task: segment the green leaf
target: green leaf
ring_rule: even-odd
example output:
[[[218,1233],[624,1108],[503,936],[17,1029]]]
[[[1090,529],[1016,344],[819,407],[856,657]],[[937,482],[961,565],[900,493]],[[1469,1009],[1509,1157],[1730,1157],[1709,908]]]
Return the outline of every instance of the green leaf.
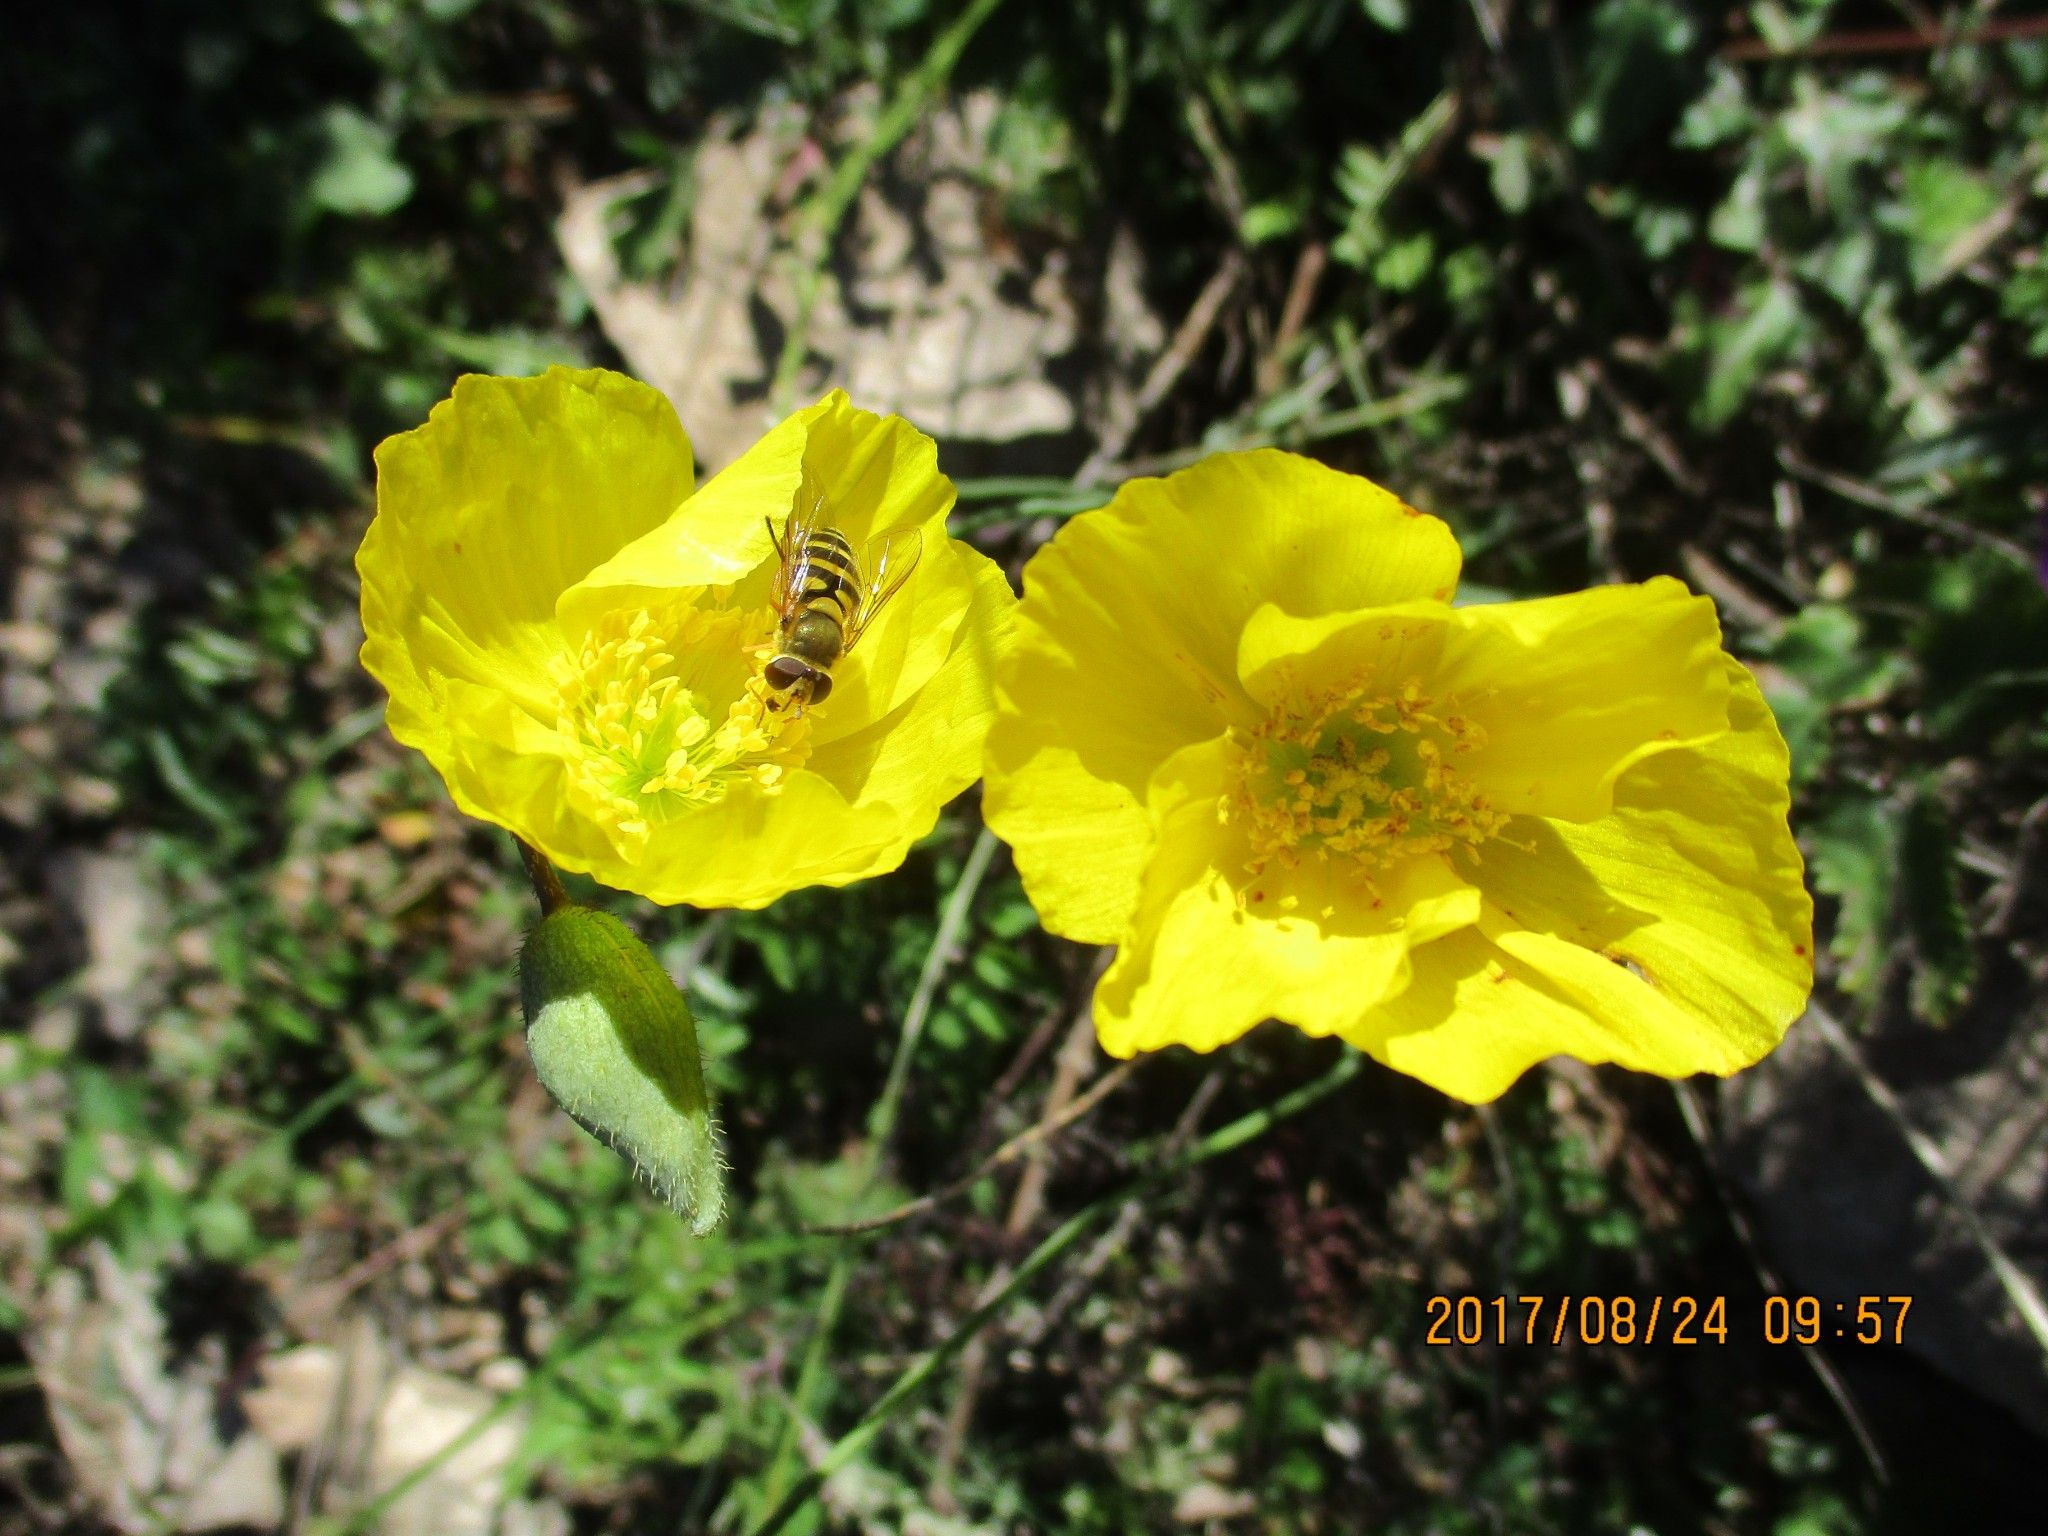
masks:
[[[1605,164],[1636,142],[1680,100],[1682,58],[1693,42],[1695,27],[1683,9],[1654,0],[1605,0],[1591,19],[1591,38],[1583,54],[1588,70],[1575,93],[1566,128],[1567,137],[1586,157]]]
[[[1296,201],[1288,199],[1270,199],[1252,205],[1245,210],[1240,221],[1240,236],[1245,244],[1254,246],[1293,235],[1300,229],[1304,212]]]
[[[1837,603],[1812,603],[1785,624],[1771,648],[1770,659],[1795,678],[1809,693],[1829,704],[1875,700],[1896,678],[1899,670],[1894,658],[1875,648],[1866,649],[1865,624],[1853,611]]]
[[[254,1252],[256,1245],[255,1231],[249,1213],[239,1201],[216,1196],[203,1199],[193,1204],[189,1212],[194,1238],[203,1255],[217,1262],[235,1262],[246,1258]]]
[[[1764,374],[1790,351],[1808,322],[1791,285],[1773,280],[1746,293],[1747,312],[1710,328],[1711,361],[1708,376],[1694,411],[1700,425],[1711,430],[1726,424],[1743,406]]]
[[[1864,622],[1848,608],[1832,603],[1813,603],[1784,625],[1766,655],[1773,664],[1767,696],[1791,751],[1795,786],[1810,783],[1824,765],[1830,745],[1830,713],[1840,705],[1878,700],[1911,671],[1911,665],[1902,657],[1867,643]]]
[[[1673,137],[1673,143],[1680,148],[1705,149],[1737,139],[1754,131],[1757,115],[1751,104],[1741,71],[1729,64],[1719,62],[1713,66],[1707,90],[1693,100],[1686,110]]]
[[[1761,248],[1765,239],[1767,224],[1764,206],[1767,170],[1759,159],[1752,158],[1730,186],[1726,195],[1710,215],[1707,228],[1710,240],[1725,249],[1753,253]]]
[[[1531,143],[1528,134],[1512,133],[1502,136],[1490,156],[1490,182],[1494,197],[1504,211],[1512,215],[1519,215],[1529,207],[1534,182]]]
[[[1976,977],[1976,954],[1968,919],[1956,885],[1953,834],[1945,808],[1931,792],[1923,791],[1908,810],[1900,843],[1898,894],[1915,964],[1909,997],[1914,1014],[1933,1024],[1946,1025],[1966,1000]]]
[[[1912,265],[1916,282],[1925,287],[1941,280],[1968,259],[1981,237],[1980,232],[1997,214],[2002,203],[1996,188],[1985,175],[1955,161],[1932,159],[1908,166],[1903,174],[1903,210],[1906,229],[1913,242]]]
[[[1373,262],[1372,273],[1374,279],[1380,286],[1393,292],[1402,293],[1413,291],[1428,276],[1434,256],[1434,240],[1427,230],[1398,241],[1384,249]]]
[[[2016,269],[2006,281],[2001,292],[2001,309],[2005,318],[2021,328],[2027,335],[2027,351],[2036,358],[2048,357],[2048,262],[2037,257],[2032,264]]]
[[[1447,91],[1441,93],[1404,127],[1395,145],[1386,154],[1359,143],[1346,149],[1336,172],[1337,191],[1344,204],[1345,227],[1331,247],[1333,255],[1339,262],[1361,268],[1369,265],[1387,242],[1381,218],[1382,208],[1421,155],[1449,125],[1456,113],[1455,98]]]
[[[1885,966],[1899,836],[1894,818],[1879,800],[1861,799],[1843,803],[1811,828],[1810,865],[1815,888],[1840,903],[1829,950],[1840,963],[1838,979],[1845,992],[1864,993],[1877,981]]]
[[[378,217],[393,212],[409,199],[414,184],[410,171],[394,156],[390,131],[352,108],[335,105],[322,114],[318,128],[324,141],[324,159],[307,184],[305,193],[312,207],[344,216]]]

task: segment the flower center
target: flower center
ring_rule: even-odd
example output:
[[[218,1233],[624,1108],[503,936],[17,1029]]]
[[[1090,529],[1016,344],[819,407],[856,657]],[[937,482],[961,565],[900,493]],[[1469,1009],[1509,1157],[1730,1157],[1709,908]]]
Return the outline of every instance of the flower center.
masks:
[[[1365,880],[1408,857],[1477,844],[1504,828],[1508,818],[1489,804],[1457,766],[1458,759],[1483,744],[1484,732],[1449,701],[1435,702],[1412,679],[1393,693],[1376,693],[1357,685],[1304,694],[1248,732],[1233,732],[1234,747],[1222,809],[1223,821],[1242,824],[1252,854],[1246,876],[1254,880],[1272,864],[1292,870],[1308,857],[1324,863],[1340,859]]]
[[[615,826],[629,835],[644,835],[649,823],[690,807],[716,802],[742,778],[776,793],[787,771],[804,763],[810,747],[807,721],[770,708],[758,661],[771,636],[763,620],[740,610],[702,607],[680,598],[657,609],[608,613],[589,632],[575,661],[560,666],[557,729],[582,749],[571,758],[572,779],[610,809]]]

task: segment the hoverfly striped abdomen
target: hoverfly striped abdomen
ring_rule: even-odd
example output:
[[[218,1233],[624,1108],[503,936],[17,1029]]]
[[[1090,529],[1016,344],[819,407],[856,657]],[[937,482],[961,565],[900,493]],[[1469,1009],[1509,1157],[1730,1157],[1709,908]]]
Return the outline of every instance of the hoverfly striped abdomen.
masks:
[[[850,542],[838,528],[826,527],[809,534],[804,545],[803,588],[792,596],[800,610],[810,611],[830,606],[840,627],[849,624],[858,608],[861,580],[859,563]]]
[[[799,707],[822,702],[832,689],[831,668],[852,648],[880,608],[906,582],[921,553],[921,533],[912,528],[873,539],[861,557],[841,529],[821,523],[822,502],[814,504],[808,517],[793,513],[781,538],[769,527],[780,561],[772,596],[779,619],[777,650],[764,670],[763,679],[773,692]]]

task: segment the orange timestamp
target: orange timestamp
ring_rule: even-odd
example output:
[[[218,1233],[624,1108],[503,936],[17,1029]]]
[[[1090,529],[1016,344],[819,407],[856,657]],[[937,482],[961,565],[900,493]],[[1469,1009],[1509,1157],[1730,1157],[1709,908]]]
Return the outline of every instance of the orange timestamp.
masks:
[[[1441,1346],[1490,1344],[1561,1345],[1725,1345],[1730,1342],[1729,1305],[1726,1296],[1530,1295],[1484,1297],[1436,1295],[1425,1298],[1426,1345]],[[1763,1299],[1760,1336],[1765,1344],[1816,1344],[1828,1339],[1869,1344],[1903,1342],[1904,1322],[1913,1300],[1910,1296],[1861,1296],[1849,1301],[1828,1301],[1817,1297],[1770,1295]]]

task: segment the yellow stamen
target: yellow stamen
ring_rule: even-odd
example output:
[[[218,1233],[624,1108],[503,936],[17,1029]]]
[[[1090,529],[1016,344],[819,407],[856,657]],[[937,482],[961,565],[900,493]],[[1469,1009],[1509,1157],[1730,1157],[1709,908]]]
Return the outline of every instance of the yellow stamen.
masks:
[[[778,793],[788,769],[803,765],[810,748],[808,724],[792,711],[773,710],[757,664],[767,637],[759,614],[700,605],[681,595],[655,611],[622,611],[607,615],[587,634],[576,662],[559,667],[557,729],[580,749],[570,759],[571,774],[598,805],[610,810],[613,829],[635,843],[645,838],[654,824],[681,810],[718,801],[742,778]]]
[[[1324,864],[1338,861],[1370,890],[1376,876],[1418,854],[1450,852],[1497,835],[1509,819],[1490,805],[1456,763],[1484,743],[1481,728],[1452,706],[1439,706],[1412,678],[1390,693],[1369,691],[1362,683],[1303,692],[1248,732],[1235,731],[1221,819],[1242,825],[1251,851],[1242,889],[1263,900],[1254,882],[1272,865],[1293,870],[1308,858]]]

